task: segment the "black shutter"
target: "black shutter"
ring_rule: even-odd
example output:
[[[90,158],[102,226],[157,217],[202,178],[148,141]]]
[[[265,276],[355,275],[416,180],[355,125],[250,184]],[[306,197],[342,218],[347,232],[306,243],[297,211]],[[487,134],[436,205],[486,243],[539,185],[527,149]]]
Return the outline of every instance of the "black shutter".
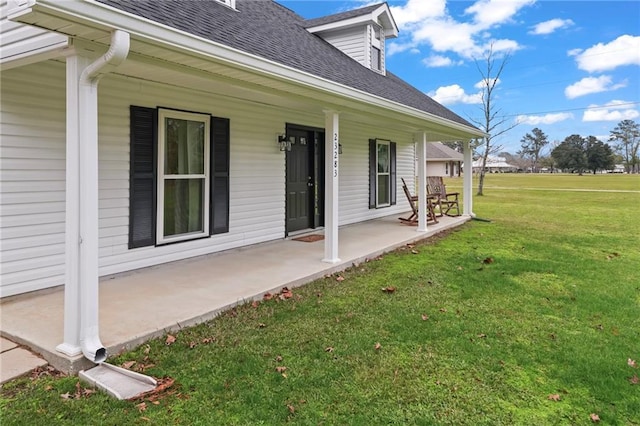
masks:
[[[396,202],[396,189],[397,185],[396,178],[397,180],[396,165],[396,142],[390,142],[390,187],[391,191],[390,198],[390,204],[395,206]]]
[[[157,124],[157,110],[153,108],[130,106],[130,189],[129,212],[129,249],[134,248],[155,245],[156,241],[156,190],[157,138],[156,134]]]
[[[229,171],[230,165],[230,138],[229,119],[223,118],[212,117],[211,122],[211,150],[210,148],[211,159],[210,163],[211,167],[210,187],[211,191],[210,198],[210,234],[217,234],[229,232],[229,183],[230,175]]]
[[[377,163],[376,158],[377,148],[376,139],[369,139],[369,208],[372,209],[376,208],[377,194],[377,182],[376,178],[377,174]]]

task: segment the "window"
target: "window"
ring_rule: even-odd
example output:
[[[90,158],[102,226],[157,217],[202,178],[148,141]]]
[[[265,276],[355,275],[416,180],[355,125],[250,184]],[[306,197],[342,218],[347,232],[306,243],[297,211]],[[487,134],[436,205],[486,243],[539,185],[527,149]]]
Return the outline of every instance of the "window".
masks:
[[[396,204],[396,144],[390,141],[371,139],[369,142],[370,193],[369,208],[375,208],[387,207]]]
[[[390,154],[389,142],[377,142],[377,198],[376,207],[382,207],[390,205]]]
[[[129,248],[134,248],[187,240],[227,232],[229,228],[229,120],[205,114],[132,106],[130,112],[131,127],[130,163]]]
[[[374,46],[372,46],[371,53],[371,65],[374,70],[376,70],[380,71],[382,67],[381,60],[381,53],[380,49]]]
[[[208,235],[209,229],[208,213],[209,207],[209,157],[210,117],[206,115],[167,110],[159,110],[158,142],[159,140],[158,163],[157,243],[163,243],[195,238]]]

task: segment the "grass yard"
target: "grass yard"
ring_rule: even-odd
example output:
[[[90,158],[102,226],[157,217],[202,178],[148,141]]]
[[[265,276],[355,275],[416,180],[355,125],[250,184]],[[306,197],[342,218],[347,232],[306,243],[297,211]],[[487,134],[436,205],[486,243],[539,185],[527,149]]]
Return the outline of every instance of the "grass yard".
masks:
[[[596,423],[611,425],[640,425],[640,216],[640,176],[487,175],[484,196],[474,198],[476,214],[493,222],[473,221],[447,235],[384,256],[343,273],[294,290],[291,298],[277,298],[236,308],[213,321],[178,333],[170,346],[161,338],[110,361],[166,380],[166,390],[135,401],[118,401],[86,389],[75,377],[59,377],[47,371],[6,384],[0,392],[1,425],[121,425],[138,424],[225,425],[334,424],[347,425],[409,424],[430,425],[584,425]]]

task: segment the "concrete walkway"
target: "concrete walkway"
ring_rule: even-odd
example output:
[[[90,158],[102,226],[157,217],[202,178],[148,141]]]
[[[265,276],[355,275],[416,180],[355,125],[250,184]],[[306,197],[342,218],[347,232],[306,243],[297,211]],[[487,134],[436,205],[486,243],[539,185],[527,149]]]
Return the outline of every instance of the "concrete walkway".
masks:
[[[324,241],[318,241],[309,243],[285,239],[139,270],[102,279],[100,287],[100,337],[109,354],[116,354],[171,331],[212,319],[220,312],[238,304],[254,299],[261,299],[265,292],[277,292],[286,286],[290,288],[302,285],[407,244],[423,239],[447,229],[459,226],[471,218],[467,216],[439,218],[439,224],[429,225],[426,233],[418,233],[415,226],[402,225],[395,215],[389,217],[346,226],[340,228],[339,253],[341,260],[337,265],[321,262],[324,252]],[[0,302],[1,314],[0,335],[20,344],[40,355],[55,368],[73,374],[92,365],[83,356],[69,357],[57,351],[55,347],[63,341],[63,292],[60,288],[4,299]],[[4,341],[0,367],[3,379],[11,364],[4,357],[15,349],[4,352]],[[24,354],[17,357],[25,360],[22,375],[36,366],[27,361],[31,358]]]

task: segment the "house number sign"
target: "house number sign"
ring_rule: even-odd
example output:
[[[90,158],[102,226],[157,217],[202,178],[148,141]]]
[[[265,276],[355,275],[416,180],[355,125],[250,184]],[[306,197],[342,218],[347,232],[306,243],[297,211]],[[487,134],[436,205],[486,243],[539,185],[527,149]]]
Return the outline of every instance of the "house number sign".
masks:
[[[338,177],[338,164],[339,146],[339,142],[338,133],[334,131],[333,138],[333,178]]]

